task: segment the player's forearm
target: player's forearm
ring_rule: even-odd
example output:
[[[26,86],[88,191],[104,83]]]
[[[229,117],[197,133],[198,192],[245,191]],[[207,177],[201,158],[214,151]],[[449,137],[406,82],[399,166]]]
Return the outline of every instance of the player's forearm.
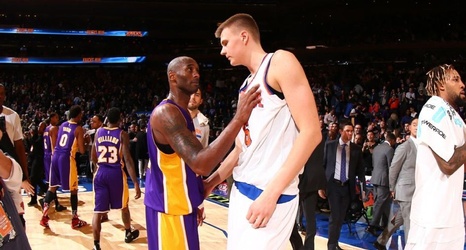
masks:
[[[235,166],[237,165],[239,154],[238,148],[235,148],[225,159],[221,164],[219,168],[210,176],[207,178],[206,182],[210,184],[211,185],[215,186],[219,184],[229,177],[232,173]]]
[[[29,180],[29,175],[27,167],[27,161],[24,144],[23,144],[22,140],[17,140],[19,141],[15,141],[15,151],[17,155],[19,162],[23,172],[23,176],[22,180]]]
[[[134,184],[135,185],[139,185],[138,182],[135,171],[134,167],[130,168],[127,168],[128,172],[128,175],[129,173],[131,179]]]
[[[86,151],[85,150],[84,141],[80,141],[82,142],[78,143],[78,151],[81,155],[85,154]]]
[[[459,147],[455,148],[453,156],[452,156],[448,162],[444,160],[431,149],[432,152],[437,162],[440,169],[443,173],[447,175],[451,175],[457,171],[460,167],[466,163],[466,144]]]
[[[240,124],[237,120],[232,120],[229,125],[225,128],[218,138],[207,147],[200,151],[195,158],[193,162],[189,164],[197,174],[203,175],[205,176],[211,173],[212,169],[220,163],[228,152],[233,144],[235,139],[241,128],[245,124]]]

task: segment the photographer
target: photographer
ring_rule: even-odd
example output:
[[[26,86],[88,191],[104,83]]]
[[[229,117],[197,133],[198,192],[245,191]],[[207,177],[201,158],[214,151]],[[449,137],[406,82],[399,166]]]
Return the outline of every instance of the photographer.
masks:
[[[22,169],[23,173],[22,182],[21,186],[29,195],[34,194],[34,190],[32,186],[29,181],[29,176],[27,166],[27,162],[24,143],[23,142],[23,137],[20,117],[15,111],[3,105],[5,101],[6,97],[6,92],[4,84],[0,84],[0,130],[4,134],[0,140],[0,148],[2,151],[7,153],[15,159],[20,165]]]

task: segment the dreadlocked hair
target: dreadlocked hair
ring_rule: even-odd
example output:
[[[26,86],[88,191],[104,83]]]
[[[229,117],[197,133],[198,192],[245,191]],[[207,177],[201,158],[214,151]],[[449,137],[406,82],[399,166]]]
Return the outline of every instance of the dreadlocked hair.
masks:
[[[449,64],[444,64],[437,66],[427,72],[427,82],[425,88],[428,96],[438,95],[438,85],[443,84],[448,80],[449,74],[454,69],[453,65]]]

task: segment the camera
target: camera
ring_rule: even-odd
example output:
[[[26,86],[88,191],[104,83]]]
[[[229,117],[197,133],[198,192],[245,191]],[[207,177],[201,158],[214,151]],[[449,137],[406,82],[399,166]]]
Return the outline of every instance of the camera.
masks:
[[[0,116],[0,129],[4,134],[6,131],[6,125],[5,116]]]

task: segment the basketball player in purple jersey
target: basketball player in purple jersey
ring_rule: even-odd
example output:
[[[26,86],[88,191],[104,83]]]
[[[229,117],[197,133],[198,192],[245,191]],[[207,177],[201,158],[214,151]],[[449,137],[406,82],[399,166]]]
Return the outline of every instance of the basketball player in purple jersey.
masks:
[[[79,218],[77,213],[78,199],[78,184],[77,163],[75,157],[77,152],[82,154],[85,152],[84,145],[84,131],[80,124],[83,115],[82,108],[78,105],[73,105],[69,111],[69,120],[60,125],[58,130],[57,141],[52,158],[49,188],[44,200],[43,215],[40,224],[46,228],[50,227],[48,223],[49,219],[48,214],[50,202],[56,197],[56,191],[60,185],[63,191],[70,191],[70,200],[72,208],[72,218],[71,227],[74,229],[82,227],[87,225],[87,223]]]
[[[173,249],[181,250],[186,249],[199,250],[198,219],[199,214],[198,207],[204,198],[202,180],[200,176],[209,174],[228,152],[241,128],[247,121],[253,108],[260,102],[260,94],[255,86],[249,91],[241,94],[241,99],[238,104],[237,112],[230,123],[223,131],[215,141],[205,148],[201,144],[195,135],[193,122],[187,109],[191,94],[195,93],[199,87],[199,66],[193,58],[183,56],[173,59],[169,64],[167,69],[170,91],[168,97],[157,106],[151,114],[147,130],[147,137],[150,162],[146,176],[145,198],[148,248],[152,250]]]
[[[49,183],[50,169],[51,161],[56,142],[58,130],[59,116],[57,113],[53,112],[49,116],[49,125],[45,129],[43,134],[44,146],[44,165],[45,179],[47,184]],[[55,211],[62,211],[67,209],[67,208],[58,203],[57,195],[54,199],[55,203]],[[42,209],[44,201],[42,197],[40,201]]]
[[[126,163],[127,170],[135,187],[136,194],[135,199],[141,198],[141,191],[137,179],[133,162],[129,148],[129,137],[127,133],[118,127],[120,119],[120,110],[116,108],[110,108],[107,114],[108,123],[107,126],[97,129],[92,147],[91,153],[92,161],[97,165],[94,178],[94,202],[95,206],[94,211],[93,222],[94,250],[100,250],[100,234],[102,217],[111,209],[121,209],[123,223],[125,228],[125,242],[128,243],[139,237],[139,230],[131,230],[131,218],[128,205],[129,199],[129,193],[126,174],[123,169]]]

